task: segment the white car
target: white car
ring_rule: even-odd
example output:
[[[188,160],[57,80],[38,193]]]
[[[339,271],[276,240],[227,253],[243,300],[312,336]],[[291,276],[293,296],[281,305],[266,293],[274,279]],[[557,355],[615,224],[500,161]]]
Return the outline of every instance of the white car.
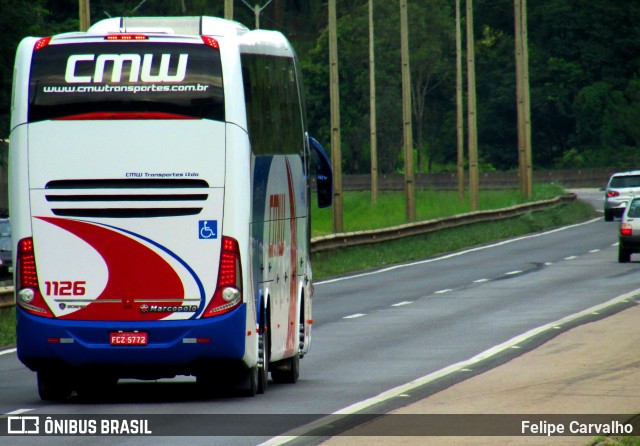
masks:
[[[618,259],[620,263],[630,262],[631,254],[636,253],[640,253],[640,197],[635,197],[630,202],[622,216],[622,219],[620,224],[619,245],[619,250]]]
[[[612,175],[605,190],[604,203],[604,217],[605,221],[613,221],[614,217],[621,217],[629,201],[636,195],[640,194],[640,171],[618,172]]]

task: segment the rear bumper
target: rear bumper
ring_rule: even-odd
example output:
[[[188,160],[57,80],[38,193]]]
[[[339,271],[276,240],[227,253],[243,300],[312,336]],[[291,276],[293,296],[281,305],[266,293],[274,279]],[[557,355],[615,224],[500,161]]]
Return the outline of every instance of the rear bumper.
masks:
[[[121,374],[140,375],[156,372],[160,375],[195,374],[201,368],[219,362],[240,362],[245,355],[246,323],[246,305],[242,306],[228,314],[212,318],[198,320],[151,322],[110,322],[58,320],[34,316],[17,308],[17,345],[18,357],[26,366],[35,371],[51,367],[89,368],[104,368]],[[110,333],[115,331],[138,331],[148,333],[148,344],[144,346],[110,346]],[[210,339],[210,342],[196,343],[199,338]],[[61,342],[50,342],[58,338]]]
[[[622,237],[622,235],[619,239],[619,243],[622,248],[628,251],[633,252],[640,252],[640,236],[628,236]]]

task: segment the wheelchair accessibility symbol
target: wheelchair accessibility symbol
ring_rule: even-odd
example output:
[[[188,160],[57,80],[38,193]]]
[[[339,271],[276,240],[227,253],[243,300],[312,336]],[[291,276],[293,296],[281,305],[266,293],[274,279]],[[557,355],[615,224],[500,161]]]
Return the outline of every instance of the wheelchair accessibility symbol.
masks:
[[[218,236],[217,220],[200,220],[199,223],[199,239],[216,239]]]

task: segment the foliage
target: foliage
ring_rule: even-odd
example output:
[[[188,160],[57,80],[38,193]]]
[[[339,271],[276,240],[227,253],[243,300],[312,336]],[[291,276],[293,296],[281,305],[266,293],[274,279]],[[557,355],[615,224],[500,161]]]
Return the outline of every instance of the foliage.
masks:
[[[604,2],[600,0],[543,0],[527,2],[533,157],[535,168],[580,167],[636,167],[640,135],[640,57],[640,2]],[[439,166],[456,166],[456,154],[454,4],[448,0],[409,0],[409,37],[412,79],[414,143],[418,170],[434,171]],[[479,146],[480,165],[505,171],[517,167],[517,156],[513,0],[475,0],[474,9]],[[368,25],[368,0],[344,0],[337,2],[340,81],[343,173],[368,173],[370,166]],[[262,27],[280,30],[294,43],[300,57],[305,79],[311,133],[328,146],[329,132],[327,2],[312,0],[272,0],[259,17]],[[374,0],[378,158],[380,174],[402,170],[402,113],[401,103],[399,5],[397,1]],[[78,0],[0,0],[0,22],[3,30],[0,57],[0,138],[9,136],[9,109],[13,59],[19,39],[28,35],[43,36],[78,29]],[[91,0],[92,23],[107,17],[129,15],[223,15],[223,2],[204,0]],[[235,0],[234,18],[253,28],[255,13],[242,2]],[[465,28],[465,7],[461,1],[463,41]],[[252,0],[247,3],[267,4],[267,0]]]
[[[438,147],[447,114],[439,113],[437,102],[432,106],[427,98],[450,86],[442,83],[453,79],[455,56],[451,8],[446,0],[430,0],[421,2],[409,2],[409,23],[414,123],[419,160],[424,154],[425,148],[431,159],[435,156],[434,151]],[[364,173],[370,171],[369,84],[369,53],[368,2],[361,3],[347,11],[338,20],[341,134],[344,170],[351,173]],[[402,130],[402,107],[399,4],[395,2],[374,1],[375,40],[377,139],[380,172],[393,173],[401,166]],[[322,140],[329,141],[329,89],[327,73],[328,47],[326,28],[317,39],[315,47],[303,58],[302,65],[306,75],[308,96],[311,130]],[[434,130],[434,136],[428,143],[423,137],[423,129]],[[445,95],[444,102],[453,100]]]

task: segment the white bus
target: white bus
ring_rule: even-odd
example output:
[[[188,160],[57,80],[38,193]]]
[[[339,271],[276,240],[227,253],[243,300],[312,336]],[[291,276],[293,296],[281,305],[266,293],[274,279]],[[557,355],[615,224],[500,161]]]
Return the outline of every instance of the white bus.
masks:
[[[97,23],[85,33],[69,33],[46,38],[24,38],[17,51],[13,85],[9,173],[17,313],[17,347],[19,359],[37,374],[39,394],[44,400],[67,398],[73,391],[91,393],[123,378],[152,379],[191,374],[204,389],[233,387],[248,395],[265,392],[269,376],[276,383],[297,382],[300,358],[310,350],[312,277],[309,255],[311,166],[317,167],[319,207],[331,205],[331,167],[322,147],[306,133],[305,111],[298,63],[290,43],[277,31],[249,30],[238,23],[210,17],[149,18],[112,18]]]

